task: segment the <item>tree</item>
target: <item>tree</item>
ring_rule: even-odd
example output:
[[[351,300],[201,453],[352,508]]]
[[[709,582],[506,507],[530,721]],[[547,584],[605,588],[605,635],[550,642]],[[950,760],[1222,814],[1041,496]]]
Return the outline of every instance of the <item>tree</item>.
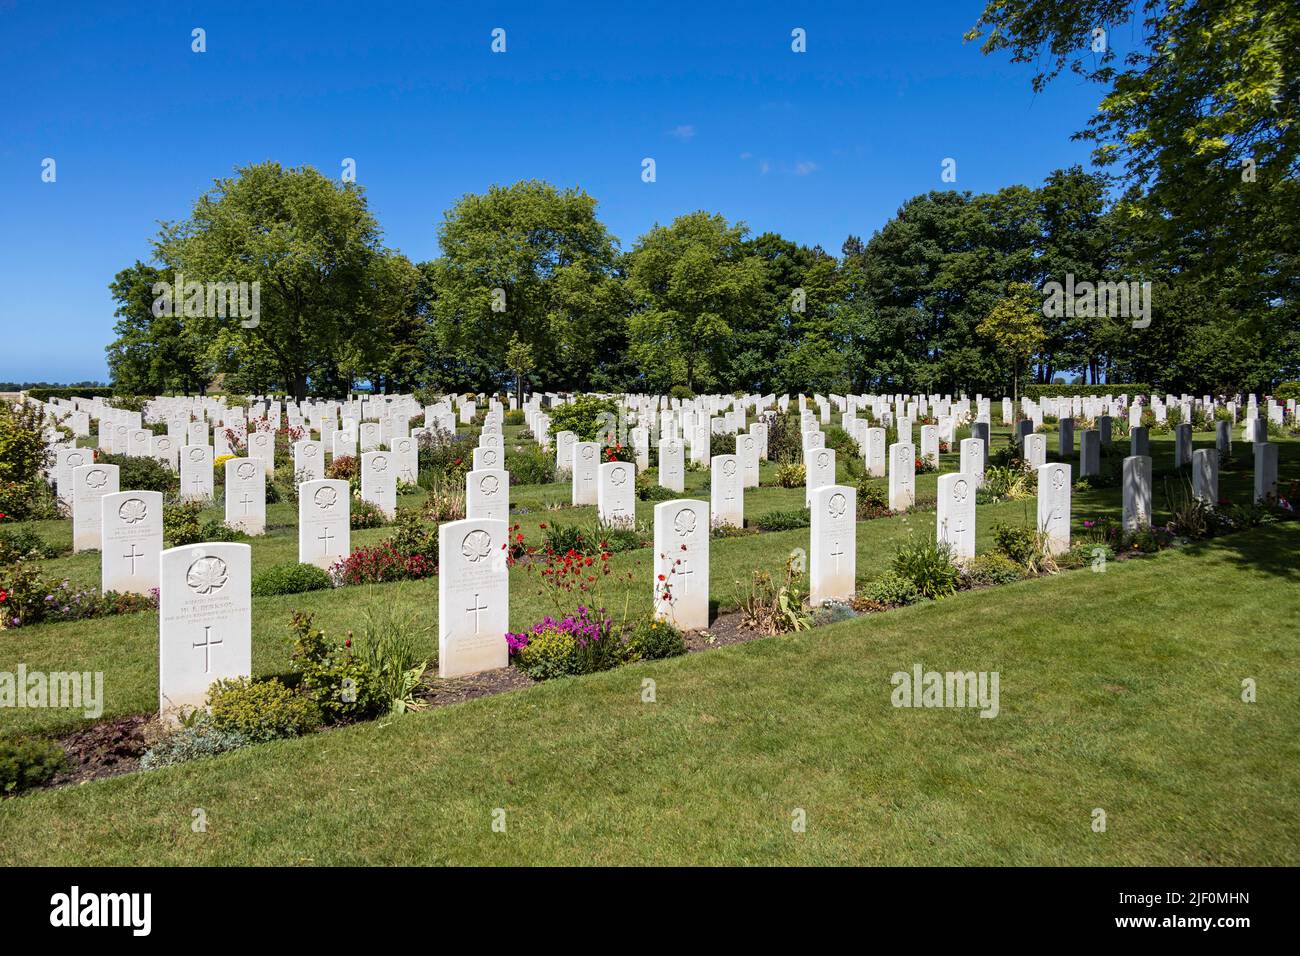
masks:
[[[107,361],[114,386],[125,394],[157,395],[168,391],[200,392],[206,381],[202,350],[177,317],[153,315],[154,284],[166,278],[160,269],[137,261],[134,265],[118,272],[109,288],[117,306],[114,313],[118,320],[113,327],[117,337],[106,349]]]
[[[1105,89],[1098,110],[1078,137],[1095,143],[1094,159],[1102,166],[1122,169],[1124,230],[1132,239],[1130,259],[1157,277],[1175,273],[1213,288],[1211,293],[1231,300],[1234,315],[1249,315],[1258,326],[1297,328],[1297,285],[1300,277],[1300,79],[1300,20],[1293,0],[1227,0],[1169,3],[1164,0],[991,0],[966,39],[982,39],[985,53],[1007,49],[1015,62],[1036,63],[1033,87],[1039,91],[1066,68]],[[1133,22],[1141,32],[1138,44],[1122,58],[1111,41],[1117,27]]]
[[[1021,369],[1028,366],[1046,338],[1042,323],[1041,298],[1028,283],[1013,283],[1008,286],[1006,296],[997,303],[977,328],[978,334],[992,342],[995,347],[1011,358],[1013,383],[1013,406],[1017,418],[1019,413],[1018,383]]]
[[[506,369],[507,346],[514,336],[530,347],[554,388],[581,385],[591,370],[607,357],[603,351],[611,323],[618,324],[624,313],[617,308],[618,294],[612,274],[616,253],[615,243],[596,215],[596,200],[578,188],[561,190],[536,180],[491,187],[486,194],[465,194],[445,215],[437,233],[443,255],[427,268],[432,319],[430,351],[441,353],[438,385],[495,388]]]
[[[209,314],[184,316],[186,329],[211,342],[221,328],[236,324],[273,357],[284,385],[299,399],[305,398],[310,374],[335,368],[333,357],[350,344],[369,354],[378,334],[378,323],[365,301],[374,260],[382,254],[379,227],[368,210],[362,189],[352,183],[336,183],[309,167],[287,169],[269,162],[238,168],[236,177],[217,181],[213,189],[199,198],[188,221],[165,225],[156,243],[157,256],[172,271],[185,274],[186,282],[256,282],[260,284],[260,315],[253,321]]]
[[[523,384],[524,377],[534,369],[534,359],[531,349],[516,335],[511,338],[506,355],[506,365],[515,374],[516,398],[518,404],[522,406],[524,399]]]
[[[668,227],[657,225],[639,239],[627,258],[627,282],[637,304],[629,320],[629,341],[632,354],[649,387],[665,389],[681,383],[695,391],[697,383],[711,388],[726,376],[734,330],[746,328],[757,317],[765,296],[765,270],[761,259],[747,253],[744,242],[747,230],[742,222],[730,226],[722,216],[701,211],[679,217]]]

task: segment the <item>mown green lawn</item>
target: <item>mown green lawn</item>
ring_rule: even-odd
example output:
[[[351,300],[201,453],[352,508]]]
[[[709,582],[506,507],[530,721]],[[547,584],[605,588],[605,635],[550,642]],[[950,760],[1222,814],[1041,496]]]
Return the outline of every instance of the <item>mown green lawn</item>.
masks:
[[[171,862],[824,862],[1255,863],[1295,861],[1297,525],[1251,531],[1154,559],[1111,564],[1108,574],[1072,573],[683,659],[646,665],[230,755],[215,761],[0,801],[0,861]],[[157,614],[143,613],[0,632],[0,670],[90,670],[105,674],[106,717],[153,711],[157,693]],[[287,622],[300,608],[334,633],[362,626],[368,609],[392,609],[424,628],[433,654],[438,584],[430,580],[253,599],[254,672],[272,675],[288,668]],[[1002,716],[983,721],[971,713],[890,708],[888,674],[919,662],[932,669],[997,670],[1002,674]],[[777,571],[809,535],[804,529],[713,541],[710,596],[720,610],[736,607],[739,583],[757,569]],[[897,544],[913,533],[934,534],[933,510],[858,523],[857,576],[867,582],[887,568]],[[517,520],[531,545],[540,542],[542,523],[594,523],[595,508],[568,509],[568,484],[511,488]],[[616,614],[649,612],[652,551],[646,548],[614,555],[606,600]],[[271,506],[269,534],[252,541],[254,570],[297,560],[294,508]],[[522,629],[556,608],[528,570],[511,571],[511,625]],[[84,722],[70,710],[0,710],[0,733],[63,733]],[[978,547],[989,549],[993,522],[1034,524],[1033,501],[979,506]],[[1074,496],[1074,534],[1082,535],[1084,519],[1120,512],[1117,489],[1093,489]],[[803,490],[766,487],[746,492],[746,517],[803,506]],[[49,576],[97,584],[97,553],[43,561]],[[1238,464],[1222,474],[1222,496],[1245,503],[1251,495],[1251,470]],[[1153,437],[1158,521],[1166,504],[1161,473],[1172,459],[1173,437]],[[1300,477],[1300,442],[1280,442],[1282,488]],[[47,540],[67,546],[70,522],[36,523]],[[808,811],[809,832],[796,838],[787,824],[795,807]],[[201,837],[188,829],[192,808],[204,808],[212,825]],[[650,675],[660,687],[658,704],[640,704],[641,680]],[[1260,703],[1239,703],[1242,678],[1259,681]],[[1089,830],[1094,806],[1111,816],[1106,835]],[[384,539],[389,528],[353,533],[354,546]],[[506,808],[507,834],[492,834],[490,811]],[[688,472],[686,495],[700,497],[705,474]],[[935,475],[918,477],[918,495],[934,495]],[[638,516],[648,522],[654,502],[638,502]]]
[[[0,801],[0,862],[7,864],[746,864],[1295,864],[1300,861],[1300,589],[1300,524],[1288,522],[1143,559],[983,591],[813,630],[548,684],[441,709],[249,749],[211,760]],[[982,720],[973,710],[893,708],[889,675],[918,663],[935,670],[998,671],[1001,714]],[[1259,686],[1256,704],[1240,700],[1246,677]],[[806,813],[806,833],[791,832],[795,810]],[[654,680],[656,703],[642,703],[644,680]],[[196,808],[206,814],[206,833],[190,828]],[[1106,812],[1106,832],[1091,829],[1096,808]],[[492,829],[496,810],[504,810],[505,833]]]

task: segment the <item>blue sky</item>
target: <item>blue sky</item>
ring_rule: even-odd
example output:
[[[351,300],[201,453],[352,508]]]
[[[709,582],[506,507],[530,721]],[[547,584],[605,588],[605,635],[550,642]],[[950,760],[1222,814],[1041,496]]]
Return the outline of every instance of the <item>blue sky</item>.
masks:
[[[197,196],[238,165],[270,159],[338,175],[343,158],[352,157],[388,244],[418,261],[437,255],[436,227],[445,209],[464,193],[532,177],[584,188],[599,200],[599,214],[626,250],[651,225],[701,207],[836,253],[848,233],[869,237],[912,195],[939,187],[984,191],[1019,182],[1036,184],[1053,169],[1089,159],[1087,145],[1069,140],[1096,108],[1099,92],[1068,75],[1038,96],[1030,88],[1031,68],[982,54],[960,38],[981,11],[981,0],[935,0],[922,4],[588,4],[184,3],[55,4],[0,0],[0,330],[0,381],[107,379],[103,348],[113,337],[109,282],[116,271],[148,255],[158,221],[184,218]],[[207,53],[191,53],[191,29],[206,29]],[[941,162],[957,160],[956,186],[940,182]],[[807,53],[791,52],[791,29],[807,31]],[[641,182],[642,158],[656,159],[657,183]],[[491,53],[491,31],[505,29],[507,53]],[[56,159],[57,182],[41,182],[42,160]]]

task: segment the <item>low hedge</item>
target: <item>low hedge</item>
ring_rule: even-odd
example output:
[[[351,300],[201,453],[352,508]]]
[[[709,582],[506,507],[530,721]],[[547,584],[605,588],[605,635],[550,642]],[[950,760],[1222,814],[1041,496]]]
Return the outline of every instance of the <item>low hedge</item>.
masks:
[[[1122,394],[1132,396],[1136,394],[1150,395],[1154,390],[1152,385],[1144,383],[1109,383],[1095,385],[1073,384],[1033,384],[1025,386],[1020,393],[1025,397],[1037,400],[1044,397],[1092,397],[1108,395],[1116,396]]]

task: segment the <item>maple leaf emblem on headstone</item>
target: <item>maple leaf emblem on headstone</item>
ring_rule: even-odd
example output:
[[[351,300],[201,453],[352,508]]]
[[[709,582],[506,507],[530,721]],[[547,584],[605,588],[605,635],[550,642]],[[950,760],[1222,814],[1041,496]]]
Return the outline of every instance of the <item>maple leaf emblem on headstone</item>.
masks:
[[[228,580],[228,571],[226,563],[218,557],[204,557],[195,561],[188,570],[186,578],[187,587],[199,594],[210,594],[220,590]]]
[[[847,505],[847,500],[844,494],[840,493],[836,493],[830,499],[828,503],[828,509],[829,513],[832,518],[838,518],[844,515]]]
[[[144,501],[138,498],[131,498],[123,502],[119,509],[119,516],[122,521],[128,524],[135,524],[147,517],[147,507]]]
[[[689,509],[681,509],[674,518],[674,526],[678,534],[683,537],[690,534],[695,530],[697,523],[697,518],[695,512]]]
[[[93,489],[104,487],[107,482],[107,476],[105,472],[99,469],[96,469],[86,474],[86,484]]]
[[[319,508],[324,509],[332,507],[337,501],[337,492],[332,487],[322,487],[317,490],[314,496],[315,503]]]
[[[463,555],[472,563],[476,563],[489,555],[491,551],[491,542],[490,535],[482,530],[476,530],[469,533],[463,541],[461,550]]]

